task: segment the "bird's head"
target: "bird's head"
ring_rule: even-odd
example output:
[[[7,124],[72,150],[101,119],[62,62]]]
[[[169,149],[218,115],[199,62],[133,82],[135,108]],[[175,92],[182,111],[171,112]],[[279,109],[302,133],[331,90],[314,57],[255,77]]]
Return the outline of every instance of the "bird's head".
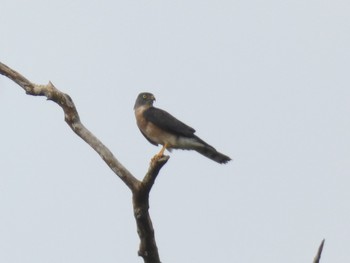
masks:
[[[134,110],[139,107],[142,106],[152,106],[154,101],[155,101],[155,98],[153,94],[146,92],[142,92],[144,93],[140,93],[137,98],[134,106]]]

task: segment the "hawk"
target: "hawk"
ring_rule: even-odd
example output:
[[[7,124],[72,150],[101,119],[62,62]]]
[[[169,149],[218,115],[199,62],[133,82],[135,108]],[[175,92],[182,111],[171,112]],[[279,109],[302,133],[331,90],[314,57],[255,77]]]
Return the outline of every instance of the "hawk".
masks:
[[[163,156],[165,149],[171,151],[172,149],[193,150],[221,164],[224,164],[231,160],[231,158],[219,152],[213,147],[195,135],[195,129],[194,129],[180,121],[164,110],[152,106],[155,100],[154,94],[148,93],[149,92],[139,93],[134,106],[135,116],[138,127],[146,139],[152,144],[158,146],[159,144],[164,145],[160,151],[155,157],[159,157]]]

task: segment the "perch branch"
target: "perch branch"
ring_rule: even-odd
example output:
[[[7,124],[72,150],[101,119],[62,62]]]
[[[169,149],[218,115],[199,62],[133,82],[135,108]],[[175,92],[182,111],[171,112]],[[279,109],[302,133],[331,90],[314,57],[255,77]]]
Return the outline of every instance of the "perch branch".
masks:
[[[148,192],[149,193],[152,187],[161,168],[165,165],[169,158],[169,156],[163,156],[159,159],[153,158],[150,164],[150,165],[149,169],[142,182],[143,188],[144,186],[144,191]]]
[[[141,241],[138,254],[143,258],[145,263],[160,263],[160,260],[156,244],[153,226],[150,218],[149,211],[149,194],[152,187],[161,168],[165,165],[169,158],[169,156],[164,156],[159,159],[153,158],[150,165],[149,169],[143,180],[139,185],[138,189],[133,192],[133,202],[134,216],[136,220],[137,226],[137,230],[139,237]]]
[[[137,225],[137,229],[140,239],[140,243],[139,256],[143,257],[145,263],[160,263],[158,251],[155,240],[154,231],[149,213],[149,193],[161,168],[168,161],[169,157],[165,156],[156,160],[152,160],[148,171],[142,182],[136,178],[117,160],[109,149],[81,123],[79,115],[73,101],[70,96],[60,91],[50,82],[46,85],[38,85],[31,82],[19,73],[0,62],[0,73],[12,80],[25,90],[28,95],[39,96],[43,96],[59,105],[63,109],[66,122],[74,132],[95,150],[112,170],[129,188],[132,192],[133,196],[134,215]]]
[[[320,261],[321,256],[323,249],[325,241],[325,239],[323,239],[318,249],[318,251],[313,261],[313,263],[319,263]]]

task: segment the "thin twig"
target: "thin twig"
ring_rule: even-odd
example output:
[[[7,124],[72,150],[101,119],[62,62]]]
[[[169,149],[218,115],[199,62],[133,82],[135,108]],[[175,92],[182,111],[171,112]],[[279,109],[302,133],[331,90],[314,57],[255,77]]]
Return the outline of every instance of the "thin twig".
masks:
[[[319,263],[320,261],[321,256],[323,249],[325,241],[325,239],[323,239],[318,249],[318,251],[313,261],[313,263]]]

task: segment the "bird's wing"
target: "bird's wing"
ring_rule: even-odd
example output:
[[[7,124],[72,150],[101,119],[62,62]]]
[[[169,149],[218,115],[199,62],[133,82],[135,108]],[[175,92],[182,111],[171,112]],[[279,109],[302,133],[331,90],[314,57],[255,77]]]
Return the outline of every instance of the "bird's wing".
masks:
[[[152,122],[153,124],[166,131],[173,134],[180,135],[188,137],[192,137],[195,131],[195,129],[194,129],[180,121],[167,112],[163,110],[154,107],[150,107],[144,111],[143,115],[146,120]]]

